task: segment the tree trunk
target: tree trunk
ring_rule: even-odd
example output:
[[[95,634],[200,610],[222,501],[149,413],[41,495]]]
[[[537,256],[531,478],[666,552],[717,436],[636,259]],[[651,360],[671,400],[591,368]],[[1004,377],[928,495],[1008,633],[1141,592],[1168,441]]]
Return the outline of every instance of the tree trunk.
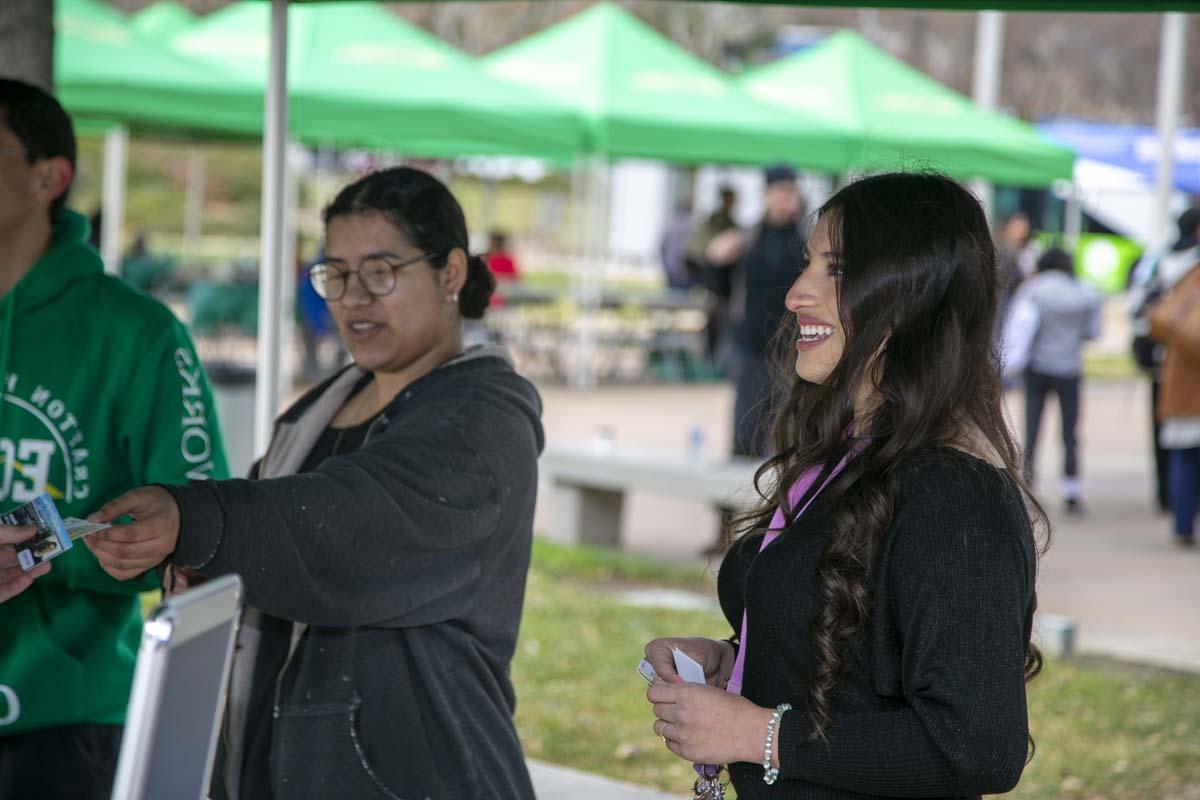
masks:
[[[53,0],[0,0],[0,76],[19,79],[42,87],[53,91],[54,37],[53,13],[54,5]]]

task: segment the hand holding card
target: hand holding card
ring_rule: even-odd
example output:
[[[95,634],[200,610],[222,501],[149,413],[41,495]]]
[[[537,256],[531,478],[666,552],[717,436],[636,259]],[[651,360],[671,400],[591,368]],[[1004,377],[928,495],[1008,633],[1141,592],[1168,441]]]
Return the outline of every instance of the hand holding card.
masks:
[[[134,578],[159,565],[176,550],[180,529],[179,509],[173,496],[162,487],[150,486],[134,490],[107,504],[99,511],[89,516],[89,521],[96,524],[107,525],[126,515],[134,518],[132,523],[114,525],[109,529],[92,533],[84,538],[85,545],[96,555],[102,568],[118,581]]]
[[[0,525],[0,603],[4,603],[29,588],[37,578],[49,572],[51,568],[50,562],[46,561],[36,566],[31,571],[25,572],[18,562],[15,546],[28,541],[37,534],[37,529],[33,526],[23,526],[17,527]]]
[[[0,516],[0,524],[15,527],[33,527],[36,532],[32,537],[13,545],[20,568],[27,573],[40,564],[62,554],[71,548],[72,543],[62,518],[49,495],[44,492],[31,501]]]

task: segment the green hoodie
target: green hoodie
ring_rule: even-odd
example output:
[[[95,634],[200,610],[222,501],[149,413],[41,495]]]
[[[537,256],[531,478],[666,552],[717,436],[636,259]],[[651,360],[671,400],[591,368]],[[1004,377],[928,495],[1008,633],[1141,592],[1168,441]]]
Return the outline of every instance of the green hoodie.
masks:
[[[47,490],[64,516],[83,517],[124,492],[141,485],[227,477],[227,466],[210,389],[187,331],[162,304],[104,273],[100,257],[86,242],[87,220],[67,211],[47,252],[0,302],[0,514]],[[23,593],[0,606],[0,737],[68,723],[123,723],[141,629],[138,593],[156,587],[155,574],[120,583],[103,572],[91,552],[80,544],[53,561],[51,571]]]

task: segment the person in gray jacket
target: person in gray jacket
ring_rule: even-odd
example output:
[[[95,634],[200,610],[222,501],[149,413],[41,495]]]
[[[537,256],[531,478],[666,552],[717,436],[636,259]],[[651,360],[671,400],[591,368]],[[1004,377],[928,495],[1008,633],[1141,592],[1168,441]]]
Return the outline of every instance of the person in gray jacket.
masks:
[[[248,609],[235,664],[213,797],[264,800],[351,798],[533,798],[533,790],[512,718],[516,700],[508,669],[515,649],[530,558],[537,458],[543,444],[540,397],[499,348],[463,349],[462,320],[482,317],[495,284],[483,260],[468,256],[467,228],[461,207],[441,181],[417,169],[395,168],[371,174],[343,189],[325,212],[325,261],[311,268],[312,284],[327,302],[355,363],[308,393],[278,420],[272,443],[250,479],[137,489],[105,506],[95,519],[113,521],[127,513],[137,520],[92,538],[88,544],[110,575],[123,580],[165,562],[169,585],[239,573],[245,582]]]
[[[1082,376],[1082,350],[1086,341],[1097,338],[1100,334],[1101,306],[1098,292],[1075,279],[1073,258],[1062,249],[1052,248],[1039,258],[1035,275],[1021,286],[1014,299],[1011,317],[1004,334],[1003,358],[1006,378],[1022,373],[1025,386],[1025,467],[1028,480],[1033,483],[1036,450],[1041,418],[1047,396],[1052,393],[1058,397],[1062,418],[1064,492],[1066,512],[1076,514],[1083,512],[1079,483],[1078,430]]]

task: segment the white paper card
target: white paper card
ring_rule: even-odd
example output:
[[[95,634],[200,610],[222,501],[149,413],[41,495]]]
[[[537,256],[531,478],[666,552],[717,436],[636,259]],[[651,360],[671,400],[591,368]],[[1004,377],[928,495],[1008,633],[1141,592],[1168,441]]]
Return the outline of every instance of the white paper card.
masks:
[[[676,648],[672,650],[677,673],[686,681],[692,683],[706,683],[705,674],[702,666],[697,662],[681,650]]]

